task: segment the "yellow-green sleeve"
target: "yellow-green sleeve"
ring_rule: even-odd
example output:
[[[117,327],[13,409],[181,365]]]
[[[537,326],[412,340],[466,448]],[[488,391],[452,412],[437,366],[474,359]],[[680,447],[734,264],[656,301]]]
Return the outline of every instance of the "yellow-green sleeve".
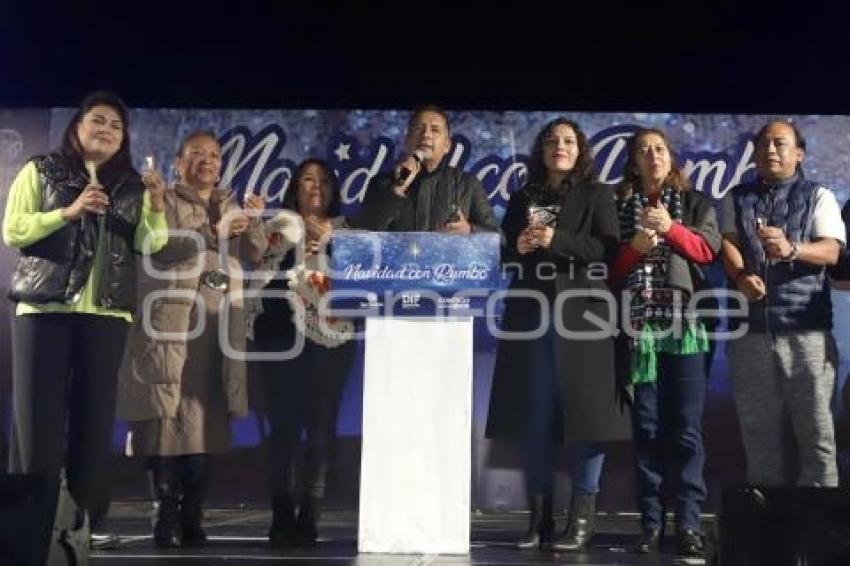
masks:
[[[29,162],[21,170],[11,185],[3,220],[2,234],[4,243],[9,246],[19,248],[25,247],[34,243],[51,234],[63,226],[66,222],[62,219],[61,208],[47,212],[41,212],[41,193],[37,168],[33,162]]]
[[[143,197],[143,202],[141,218],[135,232],[134,245],[135,250],[144,253],[155,253],[161,250],[166,244],[168,240],[168,227],[164,210],[160,212],[156,212],[151,209],[149,192],[145,191]],[[149,237],[149,250],[145,250],[145,242]]]

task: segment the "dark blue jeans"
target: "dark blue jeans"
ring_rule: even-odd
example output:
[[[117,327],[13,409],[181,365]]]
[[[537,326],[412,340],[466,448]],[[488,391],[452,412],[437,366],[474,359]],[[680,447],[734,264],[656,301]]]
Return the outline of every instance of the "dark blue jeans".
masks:
[[[561,424],[560,414],[562,407],[554,360],[554,333],[551,329],[546,335],[529,345],[532,350],[531,363],[527,373],[527,415],[524,446],[525,481],[528,494],[552,495],[555,452],[556,446],[553,439],[557,429]],[[592,495],[599,491],[599,482],[604,462],[604,453],[600,445],[593,443],[579,443],[569,446],[570,472],[574,494]]]
[[[676,528],[700,530],[700,514],[706,495],[703,471],[705,456],[702,433],[702,425],[707,383],[704,354],[674,355],[661,353],[659,357],[659,376],[656,384],[644,384],[635,386],[634,428],[638,478],[639,504],[644,529],[662,529],[664,524],[664,493],[672,491],[676,499]]]

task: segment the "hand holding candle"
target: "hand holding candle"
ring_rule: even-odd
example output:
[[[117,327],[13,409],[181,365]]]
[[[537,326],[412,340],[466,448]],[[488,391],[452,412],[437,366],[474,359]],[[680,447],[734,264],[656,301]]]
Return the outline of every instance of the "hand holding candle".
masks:
[[[108,195],[103,191],[97,177],[96,164],[92,161],[86,161],[85,166],[89,176],[89,182],[71,205],[62,209],[61,216],[67,222],[73,222],[82,218],[85,212],[89,212],[101,215],[105,213],[105,210],[109,203]]]
[[[155,212],[162,212],[164,209],[164,195],[166,186],[164,181],[155,167],[154,157],[151,155],[145,156],[145,164],[141,178],[149,194],[151,209]]]
[[[90,185],[100,186],[100,184],[97,175],[97,164],[93,161],[90,160],[85,162],[85,167],[88,173],[89,177]]]

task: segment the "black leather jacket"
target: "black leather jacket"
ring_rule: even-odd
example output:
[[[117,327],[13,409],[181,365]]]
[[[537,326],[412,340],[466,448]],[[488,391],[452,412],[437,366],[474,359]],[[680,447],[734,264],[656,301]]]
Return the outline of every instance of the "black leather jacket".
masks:
[[[477,177],[447,165],[445,160],[432,172],[422,171],[411,186],[407,198],[398,196],[393,190],[392,172],[387,172],[374,177],[367,189],[364,203],[358,214],[347,219],[351,228],[379,231],[436,231],[446,222],[455,206],[463,213],[472,227],[472,231],[498,231],[499,227],[495,219],[485,191]]]
[[[136,265],[133,246],[136,228],[140,220],[144,187],[137,173],[131,169],[103,182],[111,200],[104,216],[87,213],[79,220],[70,222],[46,237],[22,249],[13,272],[8,296],[13,300],[38,304],[52,302],[73,303],[78,300],[92,269],[99,239],[103,230],[103,243],[98,284],[94,299],[97,306],[133,312],[136,305]],[[38,171],[41,194],[41,211],[46,212],[70,206],[88,183],[86,176],[74,168],[65,157],[56,153],[32,158]]]

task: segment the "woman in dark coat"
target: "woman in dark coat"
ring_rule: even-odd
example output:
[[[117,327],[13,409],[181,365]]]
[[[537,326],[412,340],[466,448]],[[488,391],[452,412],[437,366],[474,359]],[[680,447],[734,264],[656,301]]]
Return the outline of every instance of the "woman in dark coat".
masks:
[[[524,443],[525,481],[531,514],[528,534],[517,544],[521,548],[532,548],[553,542],[554,524],[552,509],[554,454],[556,445],[566,443],[571,446],[573,491],[567,528],[553,545],[556,550],[582,550],[593,535],[596,497],[605,456],[601,442],[630,438],[629,416],[624,410],[624,399],[616,384],[611,333],[616,311],[606,283],[606,261],[616,252],[618,237],[617,214],[612,189],[592,181],[592,159],[585,135],[576,123],[560,118],[549,123],[536,137],[529,165],[528,184],[512,196],[502,226],[506,240],[502,259],[515,275],[506,304],[503,332],[541,331],[532,337],[501,336],[491,396],[487,432],[490,438],[520,440]],[[606,322],[594,325],[589,318]]]

